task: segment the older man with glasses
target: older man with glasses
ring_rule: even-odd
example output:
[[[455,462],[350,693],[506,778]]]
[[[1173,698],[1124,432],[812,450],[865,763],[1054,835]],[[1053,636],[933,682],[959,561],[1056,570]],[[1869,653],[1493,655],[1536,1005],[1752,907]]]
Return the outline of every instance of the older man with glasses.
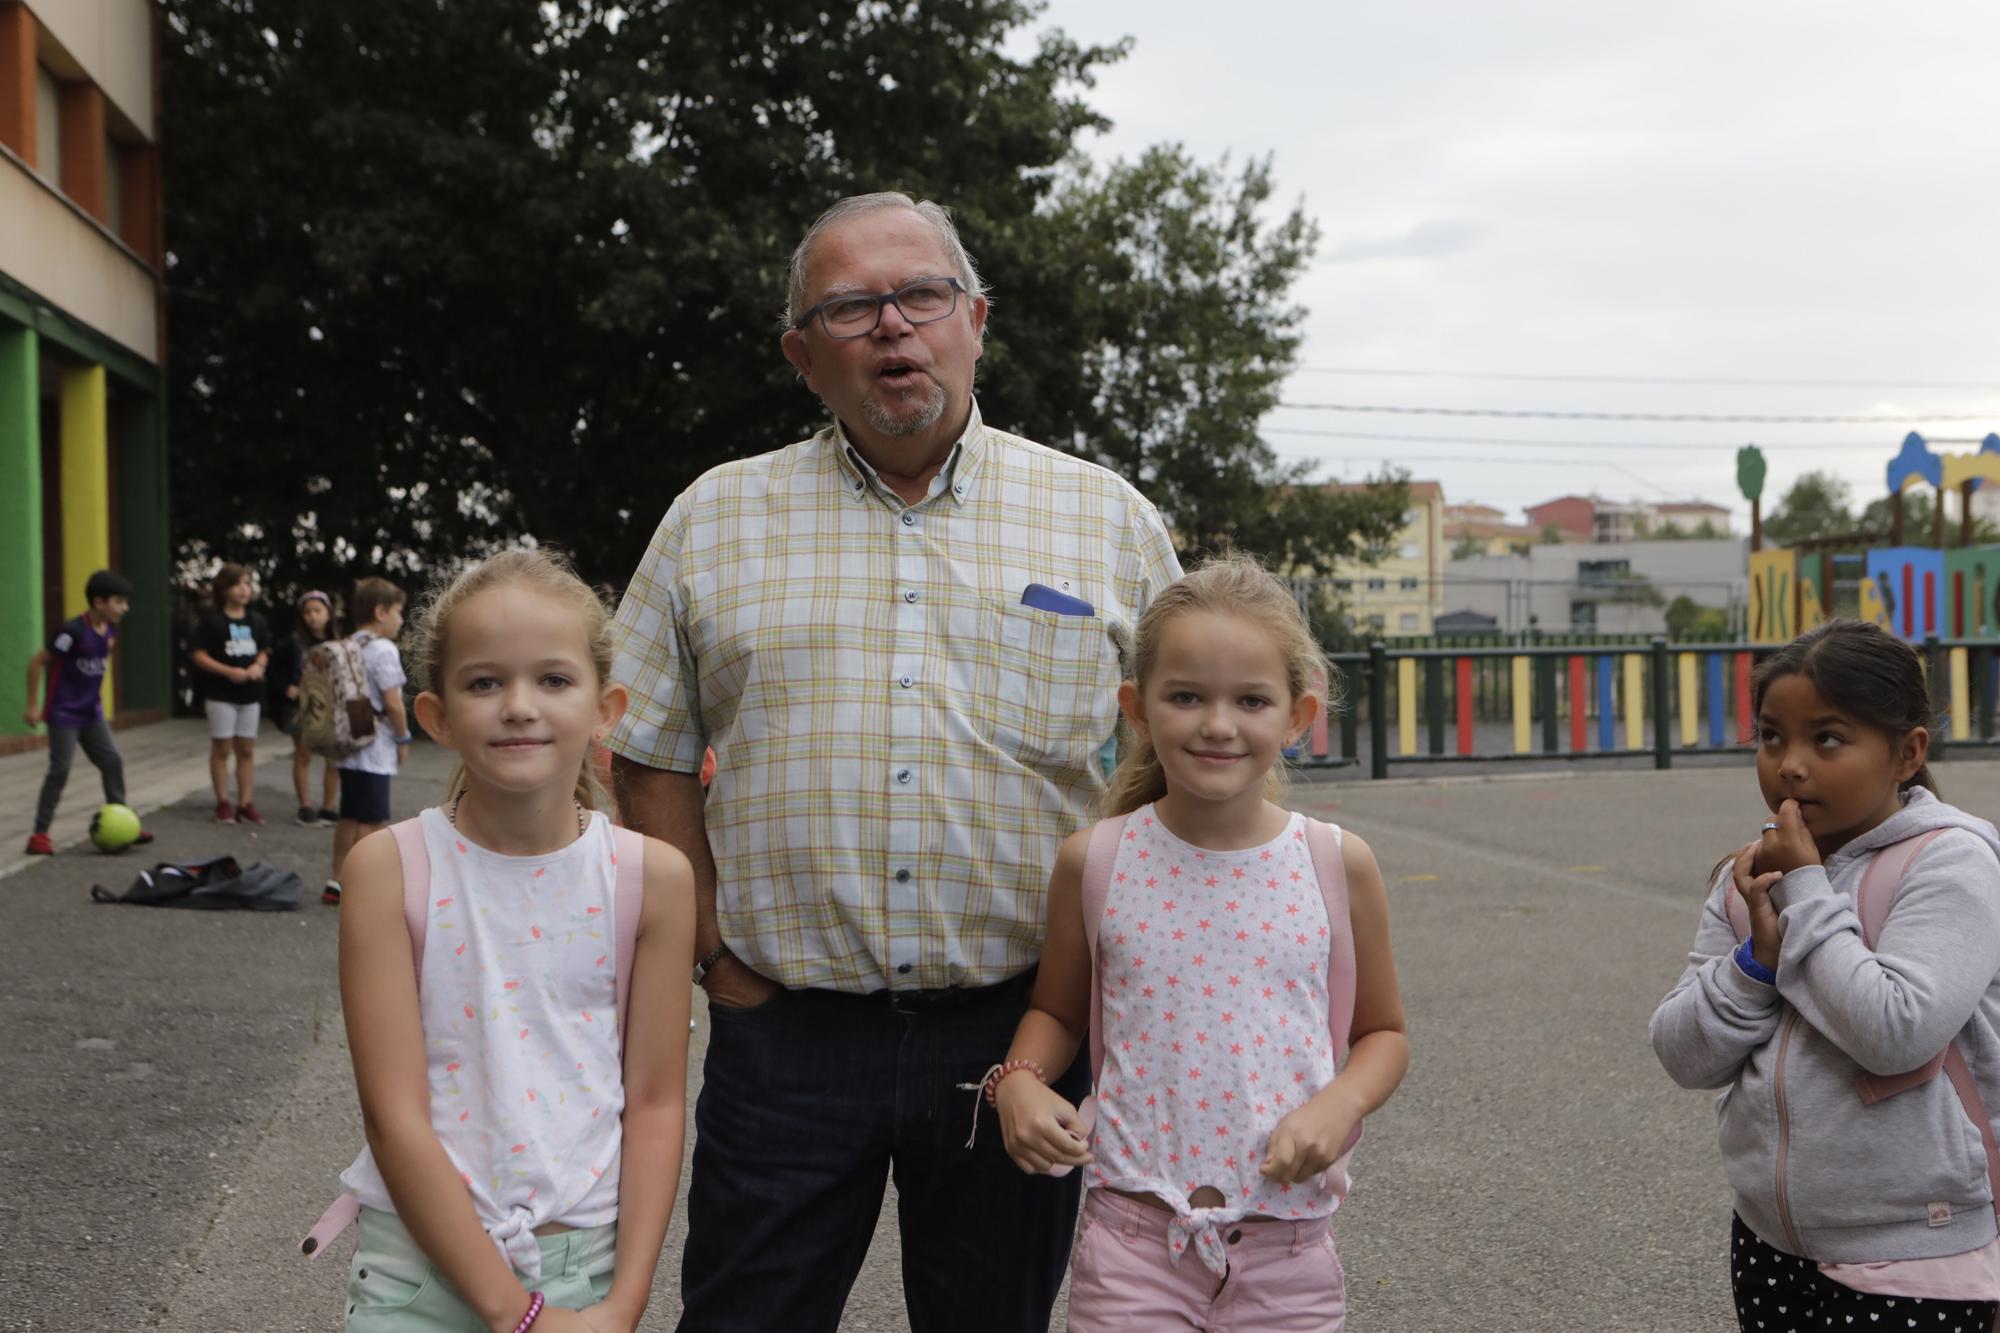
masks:
[[[811,227],[793,255],[782,351],[834,419],[812,439],[714,469],[673,502],[622,601],[618,677],[632,687],[633,704],[611,746],[627,819],[686,851],[697,869],[697,982],[708,994],[711,1031],[700,1098],[683,1270],[684,1330],[834,1330],[868,1248],[890,1174],[897,1186],[906,1307],[914,1331],[1045,1330],[1069,1253],[1079,1181],[1022,1175],[975,1090],[1026,1008],[1044,932],[1048,878],[1060,839],[1085,825],[1104,780],[1134,623],[1147,601],[1181,572],[1157,510],[1113,473],[984,425],[972,393],[989,307],[979,277],[944,208],[890,192],[841,200]],[[1072,1101],[1087,1090],[1083,1059],[1048,1077]],[[718,765],[705,801],[696,773],[710,743]]]

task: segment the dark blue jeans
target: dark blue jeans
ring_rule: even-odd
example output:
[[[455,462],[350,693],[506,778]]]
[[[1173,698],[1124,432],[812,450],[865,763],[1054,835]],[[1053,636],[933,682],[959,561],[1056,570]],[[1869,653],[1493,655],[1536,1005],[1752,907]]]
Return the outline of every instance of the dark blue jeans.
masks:
[[[965,1148],[977,1094],[961,1089],[1003,1058],[1029,998],[1033,972],[1003,985],[924,1002],[806,990],[786,991],[750,1011],[710,1005],[711,1033],[697,1108],[687,1241],[682,1264],[683,1333],[833,1333],[869,1246],[891,1171],[897,1187],[905,1300],[912,1333],[1044,1333],[1068,1261],[1079,1200],[1080,1174],[1058,1179],[1026,1175],[1006,1156],[994,1111],[979,1099],[977,1145]],[[1081,1055],[1055,1087],[1074,1102],[1088,1089],[1087,1057]]]

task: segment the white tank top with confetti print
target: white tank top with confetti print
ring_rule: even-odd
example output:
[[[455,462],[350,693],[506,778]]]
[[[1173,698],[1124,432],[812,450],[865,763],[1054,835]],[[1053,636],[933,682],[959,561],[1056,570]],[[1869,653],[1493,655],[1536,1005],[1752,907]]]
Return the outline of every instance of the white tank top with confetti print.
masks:
[[[583,835],[559,852],[533,857],[501,856],[470,843],[433,807],[419,816],[432,867],[428,932],[421,973],[420,1010],[427,1055],[432,1127],[465,1181],[482,1224],[513,1265],[533,1278],[540,1275],[534,1228],[553,1222],[584,1229],[617,1219],[623,1090],[615,989],[615,856],[610,822],[594,812]],[[341,1180],[364,1206],[392,1212],[395,1208],[370,1150],[364,1150]]]

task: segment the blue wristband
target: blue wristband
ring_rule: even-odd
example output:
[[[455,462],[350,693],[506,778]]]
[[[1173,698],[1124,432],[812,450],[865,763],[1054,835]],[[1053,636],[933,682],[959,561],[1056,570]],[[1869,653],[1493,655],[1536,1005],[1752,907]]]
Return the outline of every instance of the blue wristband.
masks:
[[[395,744],[400,745],[398,746],[412,744],[412,735],[407,733],[393,738]]]
[[[1734,960],[1739,970],[1752,979],[1767,985],[1774,985],[1777,978],[1775,972],[1758,962],[1754,957],[1753,940],[1746,936],[1734,952]]]

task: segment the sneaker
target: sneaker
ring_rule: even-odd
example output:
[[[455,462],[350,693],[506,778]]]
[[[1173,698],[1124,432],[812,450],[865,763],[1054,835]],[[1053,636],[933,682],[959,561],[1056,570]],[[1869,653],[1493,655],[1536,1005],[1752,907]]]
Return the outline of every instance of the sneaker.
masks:
[[[318,812],[315,808],[308,806],[300,806],[295,817],[295,822],[302,826],[315,827],[320,823],[320,817]]]
[[[142,829],[134,840],[134,845],[144,845],[149,844],[155,841],[155,835],[151,832]]]
[[[55,854],[56,849],[49,834],[45,832],[32,833],[27,841],[25,849],[26,854],[35,855],[51,855]]]
[[[227,800],[216,803],[214,815],[214,821],[221,824],[228,824],[235,822],[235,809]]]
[[[339,822],[339,815],[337,809],[322,807],[317,811],[319,822],[330,827]]]
[[[236,823],[262,825],[266,822],[253,803],[243,803],[236,811],[235,819]]]
[[[328,880],[323,888],[321,898],[323,904],[338,906],[341,900],[341,886],[337,881]]]

